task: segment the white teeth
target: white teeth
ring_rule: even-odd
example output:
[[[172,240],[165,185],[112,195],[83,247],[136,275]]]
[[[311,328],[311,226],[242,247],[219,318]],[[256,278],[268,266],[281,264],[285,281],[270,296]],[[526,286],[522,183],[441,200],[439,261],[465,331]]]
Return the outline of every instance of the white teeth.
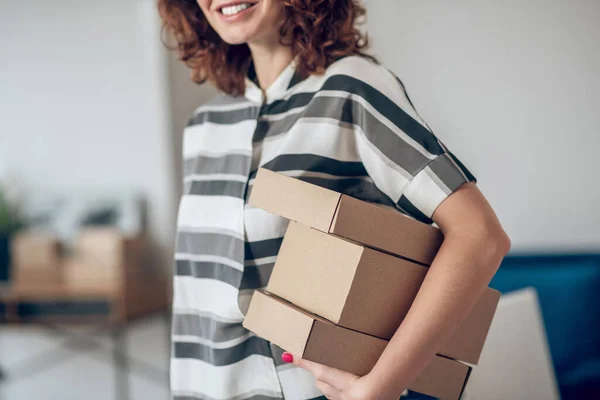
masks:
[[[234,15],[250,7],[252,5],[248,3],[242,3],[244,4],[240,4],[232,6],[223,7],[221,10],[222,13],[227,16]]]

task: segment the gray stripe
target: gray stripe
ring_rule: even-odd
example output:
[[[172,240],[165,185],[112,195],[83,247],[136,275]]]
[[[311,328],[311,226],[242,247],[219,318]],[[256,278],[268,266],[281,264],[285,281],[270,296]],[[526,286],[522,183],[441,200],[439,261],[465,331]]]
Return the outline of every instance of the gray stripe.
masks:
[[[242,182],[237,181],[215,180],[217,181],[210,180],[208,181],[198,181],[186,182],[184,185],[184,193],[190,195],[198,195],[229,196],[239,198],[243,198],[246,187],[246,184]]]
[[[267,390],[257,389],[236,396],[228,397],[227,400],[276,400],[283,399],[283,397],[277,393],[272,392]],[[174,393],[173,400],[223,400],[221,399],[217,399],[207,396],[203,394],[192,394],[178,395]],[[321,399],[320,397],[317,399]]]
[[[200,360],[216,366],[222,366],[234,364],[252,355],[260,355],[271,358],[271,354],[268,342],[256,336],[252,336],[243,342],[230,348],[222,349],[215,349],[199,343],[179,342],[174,342],[174,349],[173,353],[175,358],[191,358]]]
[[[233,124],[247,120],[254,120],[258,115],[258,107],[250,106],[238,109],[222,111],[212,110],[201,111],[193,116],[188,122],[188,127],[202,124],[206,122],[210,122],[216,124],[224,124],[226,125]]]
[[[218,256],[240,261],[244,256],[244,242],[238,238],[227,235],[215,233],[185,232],[181,231],[177,233],[176,248],[178,253],[184,253],[198,255],[207,255]]]
[[[435,174],[451,192],[455,191],[460,186],[467,181],[466,177],[456,164],[450,159],[448,154],[446,153],[439,156],[428,165]]]
[[[178,308],[173,307],[173,315],[196,315],[203,318],[209,318],[214,320],[220,322],[227,324],[238,324],[240,323],[238,319],[234,320],[230,320],[212,312],[200,311],[194,309]]]
[[[245,265],[243,275],[240,287],[240,290],[253,289],[257,289],[262,288],[266,286],[271,275],[275,263],[269,263],[262,265]]]
[[[236,339],[245,335],[248,331],[239,323],[226,323],[215,320],[211,318],[192,314],[179,314],[173,316],[172,326],[174,335],[182,335],[195,336],[203,339],[207,339],[216,342],[224,342]]]
[[[211,279],[220,281],[228,284],[239,289],[242,278],[242,271],[236,269],[230,266],[214,262],[207,262],[184,260],[180,259],[176,261],[176,276],[192,276],[201,279]]]
[[[238,154],[231,154],[221,157],[216,157],[198,156],[184,161],[184,176],[188,176],[192,174],[201,174],[205,175],[214,174],[233,174],[247,176],[251,161],[249,156]]]
[[[360,127],[368,140],[392,161],[411,174],[415,174],[431,161],[420,152],[390,129],[374,116],[358,102],[343,97],[315,97],[304,110],[286,117],[280,120],[261,122],[268,124],[266,136],[270,137],[287,132],[296,124],[304,118],[322,119],[323,123],[335,123],[340,126],[348,125],[350,127],[354,125]]]
[[[206,104],[207,107],[214,106],[221,106],[238,104],[243,103],[249,103],[249,100],[242,96],[233,96],[220,92],[208,102]]]

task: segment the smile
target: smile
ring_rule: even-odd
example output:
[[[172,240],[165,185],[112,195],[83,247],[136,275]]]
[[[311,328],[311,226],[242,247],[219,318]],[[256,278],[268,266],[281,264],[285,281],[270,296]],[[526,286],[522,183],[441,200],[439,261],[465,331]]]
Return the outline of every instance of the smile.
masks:
[[[221,7],[219,11],[225,16],[231,16],[236,15],[254,6],[256,4],[250,3],[241,3],[233,5]]]

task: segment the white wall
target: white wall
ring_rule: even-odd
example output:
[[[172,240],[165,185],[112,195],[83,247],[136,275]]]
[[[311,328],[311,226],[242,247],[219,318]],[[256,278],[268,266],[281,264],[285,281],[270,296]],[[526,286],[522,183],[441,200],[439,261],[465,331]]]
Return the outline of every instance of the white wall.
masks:
[[[147,194],[150,231],[159,244],[165,259],[170,258],[176,205],[173,168],[166,57],[159,39],[159,23],[154,0],[58,0],[50,2],[42,0],[0,2],[0,124],[0,172],[17,171],[29,188],[68,188],[92,186],[137,188]]]
[[[600,141],[600,3],[594,0],[560,1],[491,1],[487,0],[375,1],[367,1],[369,14],[368,23],[376,52],[384,63],[401,77],[421,114],[438,134],[472,170],[480,180],[479,186],[492,203],[512,238],[515,251],[599,250],[600,246],[600,190],[597,157]]]

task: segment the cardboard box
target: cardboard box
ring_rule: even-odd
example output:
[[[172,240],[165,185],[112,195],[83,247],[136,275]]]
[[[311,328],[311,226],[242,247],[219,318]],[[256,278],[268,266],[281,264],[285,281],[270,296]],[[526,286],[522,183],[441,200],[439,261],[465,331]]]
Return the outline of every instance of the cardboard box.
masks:
[[[16,235],[11,241],[11,259],[13,271],[16,273],[26,270],[37,271],[45,271],[47,272],[54,271],[60,266],[60,245],[58,239],[48,234],[26,231]]]
[[[92,262],[83,260],[75,257],[72,257],[64,260],[63,265],[65,286],[72,287],[80,289],[85,288],[92,288],[96,289],[101,287],[116,291],[123,283],[123,272],[122,268],[111,268],[101,264],[97,264]]]
[[[139,272],[133,270],[142,269],[148,261],[148,250],[144,238],[140,236],[132,237],[126,237],[120,231],[110,228],[89,228],[82,231],[77,241],[75,248],[75,257],[86,264],[94,264],[105,269],[113,269],[117,275],[123,269],[129,274]]]
[[[425,264],[430,265],[443,241],[443,235],[439,229],[412,219],[397,211],[388,209],[372,204],[293,178],[263,168],[258,171],[249,200],[250,204],[265,210],[319,230],[362,243],[368,246]]]
[[[385,339],[392,337],[408,312],[428,271],[426,267],[302,225],[295,222],[290,222],[267,287],[268,291],[302,308],[327,319],[341,326]],[[473,310],[450,339],[441,349],[439,354],[473,364],[478,362],[500,295],[497,291],[488,288]]]
[[[109,228],[89,228],[81,232],[76,244],[74,255],[63,261],[66,286],[80,288],[101,286],[113,289],[118,289],[122,287],[126,277],[131,276],[141,276],[144,272],[149,279],[149,272],[145,271],[143,263],[146,259],[147,253],[144,239],[140,237],[127,237],[117,230]]]
[[[341,327],[309,313],[271,294],[257,290],[253,296],[250,306],[243,324],[248,329],[288,351],[305,359],[363,376],[372,369],[387,345],[387,341]],[[470,367],[459,362],[442,357],[437,355],[408,389],[445,400],[458,400],[470,375]]]

